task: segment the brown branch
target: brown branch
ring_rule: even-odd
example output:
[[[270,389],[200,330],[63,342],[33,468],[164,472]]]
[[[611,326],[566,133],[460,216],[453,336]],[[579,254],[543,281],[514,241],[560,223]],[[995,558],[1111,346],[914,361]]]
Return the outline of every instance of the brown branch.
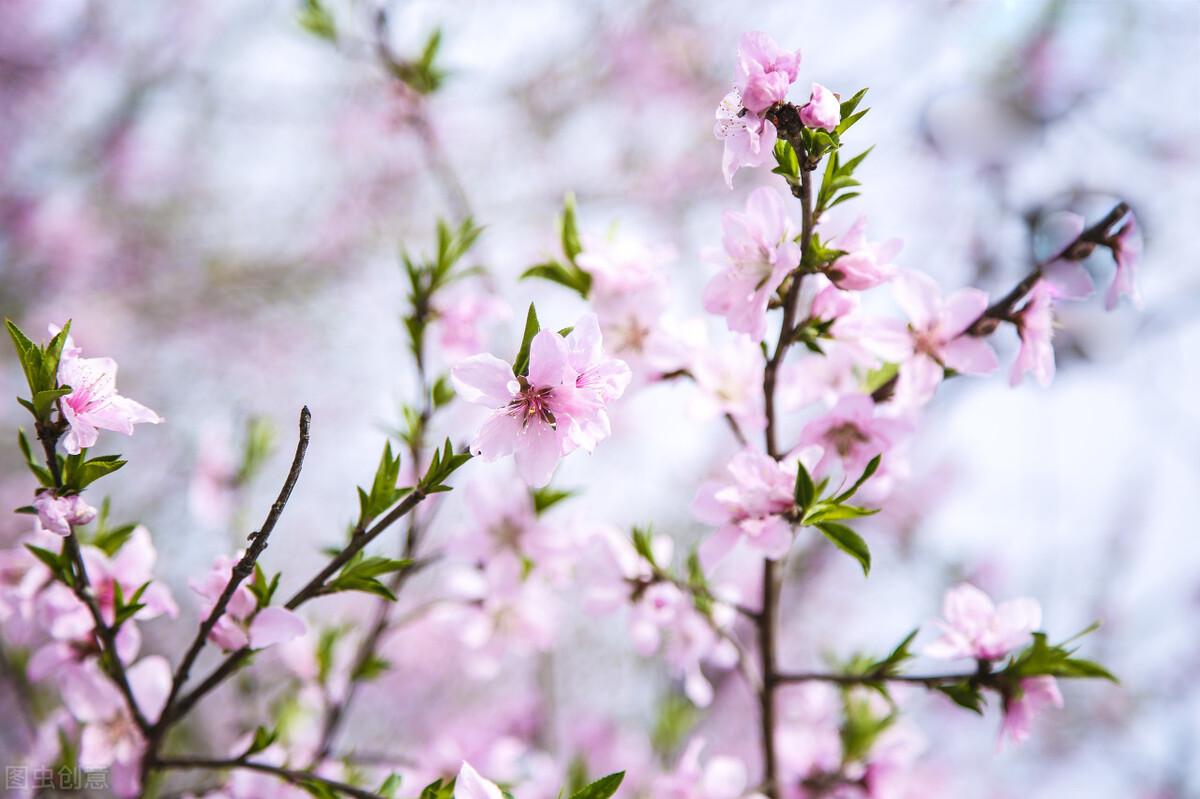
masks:
[[[306,784],[316,784],[350,797],[354,799],[385,799],[381,795],[346,783],[326,778],[309,771],[302,771],[253,761],[234,759],[211,759],[188,757],[173,757],[153,760],[149,764],[151,769],[160,770],[211,770],[244,769],[273,775],[290,784],[302,787]]]
[[[1081,261],[1088,257],[1098,244],[1109,246],[1111,238],[1110,230],[1130,212],[1130,206],[1124,202],[1119,202],[1100,221],[1083,231],[1060,251],[1044,261],[1037,263],[1031,271],[1005,295],[987,308],[967,329],[966,333],[973,336],[986,336],[993,332],[1001,321],[1008,319],[1017,305],[1034,287],[1041,278],[1045,268],[1058,260]]]
[[[408,513],[427,496],[420,487],[416,487],[386,516],[366,531],[356,534],[347,547],[341,551],[311,580],[285,603],[284,607],[294,610],[309,600],[325,594],[325,582],[371,542],[389,527]],[[198,701],[218,686],[247,660],[253,651],[247,646],[232,653],[193,690],[178,700],[170,716],[164,713],[161,723],[165,727],[175,723],[189,712]],[[408,570],[418,568],[420,564],[413,564]]]
[[[99,660],[104,670],[117,686],[136,725],[144,733],[150,728],[150,724],[137,702],[130,685],[124,664],[119,655],[116,643],[116,631],[104,618],[91,586],[78,538],[72,524],[70,534],[64,538],[64,551],[70,559],[74,575],[71,587],[74,594],[87,608],[95,626],[95,636],[100,646]],[[56,447],[65,425],[47,426],[38,421],[36,428],[52,478],[56,495],[63,489],[62,477],[57,458]]]
[[[948,685],[968,680],[977,680],[991,676],[991,672],[981,672],[978,670],[967,673],[938,675],[908,675],[848,674],[809,672],[778,673],[775,679],[780,683],[825,682],[846,686],[861,685],[868,685],[886,682],[920,684],[928,688],[935,688],[942,685]]]
[[[228,582],[208,615],[201,624],[190,646],[174,672],[170,692],[159,721],[150,732],[147,749],[151,752],[156,751],[174,703],[190,675],[191,669],[207,641],[209,635],[223,614],[238,588],[252,573],[255,565],[268,545],[268,540],[290,498],[301,472],[310,437],[311,413],[306,405],[301,410],[299,418],[299,438],[292,462],[282,487],[262,526],[249,536],[250,544],[243,556],[233,568]]]

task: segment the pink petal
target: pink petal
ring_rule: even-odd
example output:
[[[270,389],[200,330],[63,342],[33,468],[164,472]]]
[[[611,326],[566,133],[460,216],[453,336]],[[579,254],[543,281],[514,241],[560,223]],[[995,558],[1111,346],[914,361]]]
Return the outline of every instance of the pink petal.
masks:
[[[286,642],[305,634],[307,628],[305,623],[295,612],[279,607],[267,607],[258,612],[251,624],[249,632],[249,642],[251,647],[259,649]]]
[[[945,366],[963,374],[974,375],[985,375],[994,371],[1000,366],[996,353],[983,339],[968,335],[961,335],[943,346],[940,353]]]
[[[511,387],[515,379],[510,365],[490,354],[483,353],[469,357],[456,365],[451,369],[451,379],[458,395],[468,402],[494,408],[504,407],[511,399],[514,393]]]
[[[941,292],[936,282],[929,276],[924,273],[912,270],[901,270],[892,284],[897,302],[916,328],[926,328],[935,321],[941,308]]]
[[[569,380],[573,382],[574,375],[569,364],[566,341],[554,331],[542,330],[533,339],[530,349],[528,379],[531,385],[541,387],[551,387],[560,385]]]
[[[156,721],[162,710],[170,691],[172,673],[170,665],[164,657],[153,655],[144,658],[136,663],[127,670],[127,675],[135,700],[149,720]]]
[[[518,473],[527,484],[534,487],[540,487],[549,483],[561,454],[561,445],[557,432],[547,424],[539,419],[531,419],[518,436],[515,451],[515,457]]]
[[[955,292],[948,298],[943,309],[940,331],[945,337],[950,337],[960,334],[983,314],[988,306],[988,298],[986,293],[980,290],[972,288],[966,288]]]
[[[474,768],[464,761],[455,781],[454,799],[503,799],[503,795],[498,786],[479,775]]]
[[[497,412],[482,425],[471,445],[471,451],[485,460],[490,461],[513,453],[519,440],[522,424],[521,420],[506,412]]]

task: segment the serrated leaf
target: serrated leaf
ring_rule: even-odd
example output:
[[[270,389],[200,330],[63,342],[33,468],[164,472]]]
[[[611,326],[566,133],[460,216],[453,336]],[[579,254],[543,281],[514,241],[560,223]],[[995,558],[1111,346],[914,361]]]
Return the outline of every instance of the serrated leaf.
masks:
[[[960,706],[978,714],[983,715],[985,700],[979,689],[968,681],[939,685],[936,689]]]

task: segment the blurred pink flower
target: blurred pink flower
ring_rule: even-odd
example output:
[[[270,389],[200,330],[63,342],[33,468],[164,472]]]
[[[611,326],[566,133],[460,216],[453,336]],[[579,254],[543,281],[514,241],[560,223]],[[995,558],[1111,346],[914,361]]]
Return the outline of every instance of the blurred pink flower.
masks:
[[[981,375],[990,373],[998,367],[997,355],[984,340],[964,333],[988,307],[987,295],[978,289],[968,288],[957,291],[944,300],[936,282],[926,274],[912,270],[901,270],[893,284],[896,299],[909,319],[908,325],[887,319],[863,333],[863,343],[884,359],[900,363],[895,400],[899,407],[919,406],[929,401],[943,378],[943,369],[952,369],[962,374]]]
[[[1020,339],[1020,349],[1010,371],[1010,385],[1017,386],[1026,372],[1031,373],[1041,386],[1048,386],[1055,375],[1055,357],[1052,343],[1053,331],[1053,308],[1054,288],[1044,280],[1039,280],[1030,292],[1024,304],[1014,315]]]
[[[800,109],[800,119],[806,126],[831,132],[836,129],[841,120],[840,103],[836,95],[825,87],[817,83],[813,83],[809,102]]]
[[[1002,743],[1005,737],[1017,745],[1029,738],[1034,717],[1047,707],[1063,708],[1064,701],[1055,678],[1047,675],[1022,679],[1019,684],[1019,695],[1005,698],[1004,711],[1000,734]]]
[[[901,239],[892,239],[882,244],[868,242],[865,233],[867,218],[863,216],[858,218],[844,233],[829,242],[831,248],[847,253],[839,257],[830,265],[827,275],[840,289],[858,291],[871,288],[894,277],[897,270],[892,262],[902,247]]]
[[[766,316],[769,300],[790,272],[799,265],[801,250],[794,240],[797,230],[788,215],[781,194],[773,188],[761,187],[751,193],[744,212],[727,211],[722,215],[723,245],[728,259],[727,266],[706,285],[703,299],[705,310],[725,317],[730,330],[748,334],[754,341],[762,341],[766,331]]]
[[[1033,599],[1023,598],[1006,601],[996,606],[986,594],[968,583],[963,583],[947,591],[943,604],[943,619],[934,622],[942,631],[942,636],[924,648],[923,653],[929,657],[943,659],[974,658],[984,660],[995,660],[1003,657],[1028,642],[1041,623],[1041,606]]]
[[[209,635],[209,639],[225,650],[232,651],[247,647],[258,649],[289,641],[304,634],[306,630],[305,622],[293,611],[280,607],[267,607],[259,609],[257,600],[244,581],[234,592],[226,608]],[[201,580],[189,580],[189,587],[204,600],[201,604],[200,615],[205,618],[211,612],[229,581],[235,564],[244,554],[239,551],[235,557],[218,556],[208,574]]]
[[[110,358],[84,358],[64,351],[58,370],[58,385],[71,387],[72,391],[60,400],[61,411],[69,429],[62,441],[66,453],[75,454],[94,445],[98,438],[98,429],[104,429],[131,435],[134,424],[145,423],[159,424],[162,420],[155,412],[136,402],[117,393],[116,384],[117,363]]]
[[[695,402],[696,411],[703,417],[712,417],[727,413],[734,418],[743,431],[747,433],[763,429],[766,423],[763,401],[763,361],[759,347],[745,336],[738,336],[723,347],[698,346],[690,361],[690,371],[701,391]]]
[[[32,503],[37,512],[37,530],[49,532],[64,537],[70,535],[72,525],[86,525],[96,518],[97,510],[91,506],[79,495],[73,495],[62,497],[55,496],[51,490],[39,492]]]
[[[794,506],[794,490],[798,460],[804,460],[806,468],[813,468],[821,454],[820,448],[813,448],[780,462],[753,448],[745,448],[735,454],[726,467],[727,476],[701,484],[692,504],[693,515],[702,522],[719,526],[715,532],[701,543],[700,551],[704,564],[709,567],[714,566],[740,541],[773,560],[783,557],[792,545],[792,526],[782,515]]]
[[[742,96],[742,103],[748,111],[758,114],[777,103],[785,101],[791,84],[796,80],[801,59],[800,53],[784,50],[766,33],[755,31],[743,34],[739,41],[735,83]]]
[[[700,754],[707,742],[700,736],[690,740],[673,772],[656,777],[651,788],[651,794],[658,799],[738,799],[762,796],[757,793],[747,793],[750,784],[748,770],[744,762],[738,758],[730,756],[712,756],[705,765],[700,764]]]
[[[1112,251],[1116,264],[1116,271],[1106,296],[1105,306],[1108,311],[1115,308],[1121,296],[1129,297],[1135,308],[1141,309],[1143,305],[1141,295],[1136,282],[1136,271],[1141,258],[1142,243],[1135,217],[1131,213],[1124,224],[1113,239]]]
[[[476,354],[483,351],[485,347],[482,329],[511,318],[512,312],[508,304],[494,294],[471,290],[436,293],[433,303],[437,341],[444,354],[452,360]]]
[[[58,678],[64,704],[83,727],[79,743],[78,766],[86,770],[111,769],[112,791],[119,797],[134,797],[141,793],[140,762],[145,742],[119,691],[93,661],[64,670]],[[171,681],[171,669],[167,660],[159,656],[149,656],[127,668],[127,675],[133,695],[144,715],[152,722],[157,720],[169,693]]]
[[[845,477],[855,480],[873,457],[888,454],[911,428],[906,422],[878,416],[876,403],[866,394],[850,394],[842,397],[828,413],[809,422],[800,433],[799,445],[803,447],[818,445],[823,455],[813,471],[828,475],[834,461],[838,462]],[[881,462],[880,471],[886,470],[886,464]]]
[[[178,608],[168,588],[160,582],[153,582],[153,568],[158,556],[149,532],[143,525],[138,525],[123,546],[111,557],[97,547],[87,545],[81,549],[97,603],[110,624],[115,616],[115,600],[118,585],[126,603],[144,584],[146,587],[139,601],[145,605],[133,618],[142,621],[165,615],[173,618],[178,615]]]

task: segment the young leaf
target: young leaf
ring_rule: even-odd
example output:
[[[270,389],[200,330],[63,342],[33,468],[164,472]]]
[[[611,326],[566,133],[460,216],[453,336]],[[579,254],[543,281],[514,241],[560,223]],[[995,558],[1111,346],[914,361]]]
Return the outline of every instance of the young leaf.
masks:
[[[797,505],[802,512],[807,510],[812,504],[815,499],[815,486],[811,477],[807,469],[803,463],[797,463],[798,467],[797,476],[794,489],[794,498]]]
[[[614,794],[622,782],[625,772],[622,771],[607,775],[589,784],[571,796],[571,799],[607,799]]]
[[[548,486],[546,487],[532,489],[531,493],[536,514],[540,515],[553,506],[571,497],[576,495],[577,492],[569,489],[555,489]]]
[[[869,549],[865,541],[850,528],[835,522],[823,522],[816,525],[835,546],[855,559],[861,566],[865,576],[869,574],[871,559]]]
[[[528,311],[521,344],[516,356],[513,367],[514,374],[522,376],[528,374],[530,347],[533,339],[540,330],[540,326],[534,304],[530,303]]]

